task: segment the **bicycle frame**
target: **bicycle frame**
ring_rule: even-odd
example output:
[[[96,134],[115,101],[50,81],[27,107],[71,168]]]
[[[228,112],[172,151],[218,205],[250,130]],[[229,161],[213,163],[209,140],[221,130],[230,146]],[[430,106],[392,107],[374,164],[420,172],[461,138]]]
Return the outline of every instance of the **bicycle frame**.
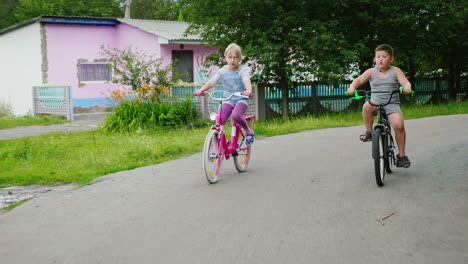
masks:
[[[221,120],[222,114],[222,103],[230,99],[232,96],[236,95],[245,96],[239,93],[233,94],[227,98],[214,98],[211,93],[207,92],[210,97],[210,99],[219,103],[217,114],[210,114],[210,119],[215,120],[215,125],[211,126],[206,137],[203,152],[203,168],[205,176],[209,183],[212,184],[217,182],[220,171],[221,164],[223,160],[227,160],[231,157],[233,157],[235,167],[238,172],[243,172],[247,170],[251,155],[251,145],[247,145],[245,132],[240,125],[231,120],[232,131],[230,140],[227,140],[224,125]],[[250,128],[253,128],[256,120],[254,115],[245,115],[243,116],[249,124]],[[195,95],[204,95],[204,93]]]
[[[220,132],[219,134],[221,142],[222,142],[221,146],[224,151],[224,159],[228,159],[232,156],[236,154],[238,149],[238,141],[241,134],[243,138],[245,137],[244,132],[239,124],[231,120],[231,139],[227,141],[224,127],[224,123],[223,125],[221,120],[222,114],[222,102],[227,101],[235,95],[240,95],[240,93],[231,94],[228,98],[222,99],[215,98],[212,93],[206,92],[209,95],[211,100],[218,102],[219,104],[216,121],[216,124],[209,128],[216,130]],[[247,121],[251,121],[251,128],[253,128],[255,121],[255,116],[252,115],[244,116]]]
[[[394,148],[393,137],[391,133],[391,127],[384,108],[385,105],[389,104],[394,94],[401,91],[397,90],[389,92],[375,92],[363,90],[355,90],[355,96],[349,100],[364,98],[371,106],[378,107],[377,118],[377,123],[373,126],[372,153],[372,157],[374,160],[375,174],[377,185],[382,186],[384,185],[385,173],[392,173],[392,166],[396,165],[396,162],[394,154]],[[390,95],[387,102],[383,103],[370,96],[371,93],[389,93]],[[364,96],[360,96],[358,92],[364,93]],[[377,103],[373,103],[374,99]]]

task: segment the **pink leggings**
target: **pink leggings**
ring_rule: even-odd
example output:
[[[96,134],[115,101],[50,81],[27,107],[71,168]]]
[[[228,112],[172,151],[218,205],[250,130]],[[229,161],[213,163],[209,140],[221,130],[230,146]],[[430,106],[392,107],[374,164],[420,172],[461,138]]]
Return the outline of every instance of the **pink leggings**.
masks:
[[[223,103],[222,106],[222,114],[221,118],[222,124],[226,124],[225,123],[231,115],[232,113],[232,120],[241,126],[246,132],[247,133],[251,133],[251,129],[249,127],[247,122],[242,116],[247,110],[247,105],[243,103],[237,103],[234,108],[231,104],[227,103]]]

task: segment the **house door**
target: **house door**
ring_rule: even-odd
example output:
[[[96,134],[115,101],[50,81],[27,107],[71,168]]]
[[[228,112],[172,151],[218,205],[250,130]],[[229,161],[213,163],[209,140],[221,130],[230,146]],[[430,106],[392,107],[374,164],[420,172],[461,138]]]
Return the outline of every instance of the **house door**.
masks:
[[[176,50],[172,51],[172,61],[175,65],[176,71],[179,75],[179,79],[183,80],[185,82],[194,82],[194,78],[193,55],[193,51],[187,51]]]

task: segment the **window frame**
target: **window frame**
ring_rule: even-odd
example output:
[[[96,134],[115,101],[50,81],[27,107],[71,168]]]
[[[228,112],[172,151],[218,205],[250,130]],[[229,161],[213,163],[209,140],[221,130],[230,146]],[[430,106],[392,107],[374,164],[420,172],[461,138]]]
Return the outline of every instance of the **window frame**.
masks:
[[[85,84],[94,83],[107,83],[112,81],[114,73],[113,70],[111,62],[109,61],[89,62],[83,61],[78,63],[78,75],[79,83]],[[82,65],[109,65],[109,79],[101,80],[97,80],[83,81],[82,78]]]

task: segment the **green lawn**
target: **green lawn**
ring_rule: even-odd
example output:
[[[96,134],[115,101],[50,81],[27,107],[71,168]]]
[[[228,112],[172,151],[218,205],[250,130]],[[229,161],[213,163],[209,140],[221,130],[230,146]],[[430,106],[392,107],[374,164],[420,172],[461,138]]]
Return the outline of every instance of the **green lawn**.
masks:
[[[77,183],[81,185],[89,184],[93,179],[111,173],[163,162],[201,151],[208,126],[202,128],[192,129],[171,129],[126,133],[113,133],[97,130],[85,132],[65,133],[53,133],[41,136],[6,140],[0,140],[0,187],[36,184]],[[281,120],[273,120],[257,122],[255,129],[257,138],[297,132],[307,130],[335,127],[342,127],[362,125],[361,113],[355,112],[325,114],[291,119],[287,121]],[[406,120],[441,115],[468,114],[468,101],[441,105],[411,106],[402,107]]]
[[[13,127],[24,126],[37,125],[41,125],[60,124],[67,123],[68,121],[59,116],[38,115],[34,116],[27,115],[22,117],[6,116],[0,116],[0,129],[15,128]]]

